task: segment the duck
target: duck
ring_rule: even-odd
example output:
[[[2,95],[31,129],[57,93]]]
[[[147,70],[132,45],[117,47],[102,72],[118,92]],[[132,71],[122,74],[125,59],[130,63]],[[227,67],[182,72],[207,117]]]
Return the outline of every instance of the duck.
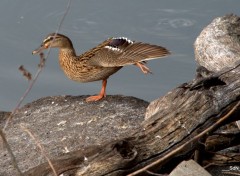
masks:
[[[49,33],[44,39],[39,47],[32,52],[32,54],[40,54],[45,50],[49,48],[59,48],[59,64],[61,68],[64,72],[68,78],[74,81],[85,83],[87,82],[100,81],[102,80],[102,86],[100,91],[98,95],[94,95],[87,98],[86,99],[87,102],[97,101],[102,99],[106,97],[106,93],[107,79],[112,75],[118,71],[123,67],[129,65],[134,65],[140,68],[140,69],[144,74],[151,73],[150,69],[146,66],[147,61],[155,59],[161,58],[170,54],[170,51],[164,47],[156,45],[146,43],[142,42],[132,41],[125,37],[112,37],[107,39],[93,48],[88,51],[84,52],[83,54],[77,55],[71,40],[65,35],[58,33]]]

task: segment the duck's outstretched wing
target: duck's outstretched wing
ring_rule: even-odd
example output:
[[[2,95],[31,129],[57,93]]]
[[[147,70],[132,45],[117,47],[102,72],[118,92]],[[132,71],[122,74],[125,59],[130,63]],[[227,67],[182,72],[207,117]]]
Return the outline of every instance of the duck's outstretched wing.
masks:
[[[115,67],[129,65],[135,64],[137,63],[160,58],[169,55],[170,53],[166,48],[159,46],[146,43],[139,42],[135,42],[123,37],[118,37],[120,38],[112,38],[102,43],[106,43],[101,45],[101,44],[97,46],[94,53],[90,58],[89,56],[89,61],[88,61],[90,65],[100,66],[107,67]]]

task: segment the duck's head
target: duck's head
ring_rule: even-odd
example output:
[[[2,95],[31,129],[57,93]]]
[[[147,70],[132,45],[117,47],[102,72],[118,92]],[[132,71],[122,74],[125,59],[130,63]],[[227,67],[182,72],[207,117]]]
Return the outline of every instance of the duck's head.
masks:
[[[41,52],[45,49],[50,48],[71,48],[73,47],[72,44],[71,40],[66,36],[58,33],[52,33],[48,35],[47,36],[43,41],[39,48],[35,49],[32,53],[33,54],[37,54]]]

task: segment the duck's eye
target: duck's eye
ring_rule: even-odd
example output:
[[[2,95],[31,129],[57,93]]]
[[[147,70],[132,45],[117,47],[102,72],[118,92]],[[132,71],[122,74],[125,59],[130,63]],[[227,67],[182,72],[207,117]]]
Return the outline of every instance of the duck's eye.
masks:
[[[50,36],[46,38],[43,42],[44,43],[46,43],[53,40],[55,38],[52,36]]]

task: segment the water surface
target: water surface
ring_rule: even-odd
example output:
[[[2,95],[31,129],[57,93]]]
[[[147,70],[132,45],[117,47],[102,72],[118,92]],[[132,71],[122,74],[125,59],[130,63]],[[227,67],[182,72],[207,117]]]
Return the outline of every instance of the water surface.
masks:
[[[196,1],[198,0],[187,0],[183,1],[175,0],[162,1],[158,0],[100,0],[90,0],[86,1],[78,0],[73,0],[69,11],[60,32],[71,38],[78,54],[79,54],[93,47],[107,38],[114,36],[125,36],[133,40],[142,41],[164,46],[172,51],[172,55],[166,58],[152,61],[148,64],[154,74],[152,75],[144,75],[136,66],[128,66],[124,68],[111,77],[108,82],[107,94],[120,94],[137,97],[149,101],[153,100],[163,95],[180,84],[189,81],[194,77],[196,65],[194,58],[193,43],[203,28],[211,22],[216,17],[231,13],[239,14],[240,1],[208,0]],[[19,65],[24,65],[33,75],[36,71],[39,58],[31,55],[32,50],[39,46],[42,40],[47,34],[55,31],[61,19],[66,8],[67,0],[43,0],[39,1],[35,0],[2,0],[0,3],[0,46],[1,50],[0,65],[0,110],[4,110],[8,111],[13,109],[19,99],[27,88],[28,83],[22,76],[18,70]],[[65,77],[58,64],[57,54],[57,50],[52,50],[42,73],[24,103],[32,101],[45,96],[64,95],[90,95],[98,93],[101,87],[101,81],[86,84],[74,82]]]

